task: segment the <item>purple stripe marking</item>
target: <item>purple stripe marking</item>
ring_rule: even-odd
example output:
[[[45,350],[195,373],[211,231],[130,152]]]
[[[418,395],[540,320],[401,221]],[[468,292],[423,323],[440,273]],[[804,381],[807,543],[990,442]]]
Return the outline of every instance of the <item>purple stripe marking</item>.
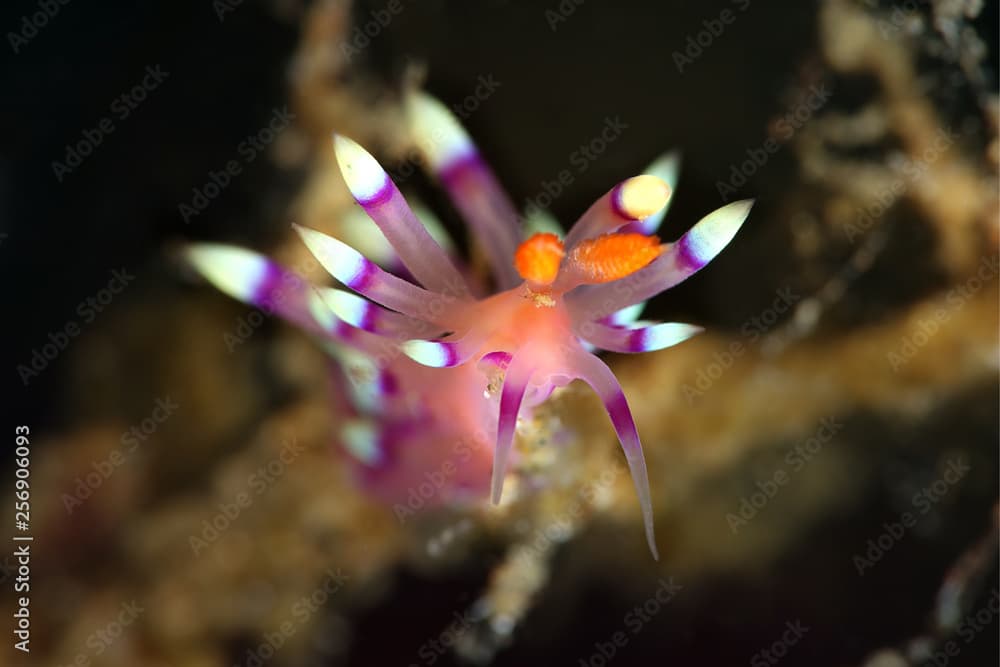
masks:
[[[346,285],[352,289],[360,292],[372,284],[376,279],[379,269],[375,264],[366,258],[361,257],[361,269]]]
[[[611,206],[612,212],[620,218],[626,221],[637,221],[638,219],[626,213],[621,202],[621,195],[623,187],[623,183],[620,183],[614,187],[611,194]]]
[[[357,203],[367,210],[368,209],[377,208],[387,202],[394,196],[396,189],[388,174],[384,174],[384,182],[376,192],[369,198],[356,197]]]
[[[637,233],[645,235],[649,235],[645,228],[644,220],[636,220],[625,225],[618,230],[619,233]]]
[[[691,247],[688,235],[685,235],[676,242],[676,264],[679,268],[693,272],[698,271],[708,263],[700,259]]]
[[[332,330],[332,334],[344,341],[351,341],[357,339],[357,333],[358,329],[344,321],[337,319]]]
[[[619,434],[624,448],[630,453],[635,450],[638,443],[635,424],[623,392],[618,391],[612,396],[608,398],[605,404],[607,411],[616,430]]]
[[[366,331],[375,332],[376,328],[375,322],[376,318],[376,311],[375,307],[368,303],[366,303],[358,327]]]
[[[275,293],[280,287],[283,281],[286,272],[276,264],[270,261],[266,261],[266,270],[262,278],[254,289],[251,298],[251,302],[255,305],[263,309],[270,314],[274,309],[273,297]]]
[[[439,177],[445,187],[450,189],[456,186],[458,182],[470,174],[478,171],[483,172],[490,172],[482,157],[475,150],[456,157],[441,167]]]
[[[379,384],[378,384],[380,393],[384,395],[393,395],[398,393],[399,389],[399,385],[396,376],[392,373],[383,369],[379,373]]]
[[[429,431],[432,426],[426,419],[404,419],[386,423],[382,425],[377,436],[376,445],[376,460],[372,463],[361,462],[364,467],[360,470],[365,480],[371,484],[379,481],[379,476],[395,469],[400,462],[400,449],[414,438],[422,433]]]
[[[445,344],[447,356],[446,358],[445,367],[453,367],[458,365],[461,363],[461,359],[459,355],[458,345],[454,343],[450,344]]]
[[[363,466],[360,471],[365,481],[369,483],[374,483],[378,475],[385,472],[398,458],[397,450],[399,443],[385,430],[376,435],[375,444],[375,456],[373,461],[367,461],[362,459],[345,447],[351,458]]]
[[[510,353],[502,351],[494,351],[482,356],[480,361],[494,365],[504,370],[507,368],[512,358]]]
[[[640,328],[640,329],[631,330],[627,338],[626,349],[627,349],[633,352],[642,352],[647,350],[647,330]]]

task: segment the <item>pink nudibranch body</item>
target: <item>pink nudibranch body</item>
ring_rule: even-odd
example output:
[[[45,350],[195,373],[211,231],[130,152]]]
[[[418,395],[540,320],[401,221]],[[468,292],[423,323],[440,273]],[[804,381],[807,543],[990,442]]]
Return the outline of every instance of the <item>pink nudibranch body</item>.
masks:
[[[626,457],[639,498],[649,548],[656,557],[650,489],[640,441],[625,395],[611,370],[592,350],[632,353],[662,349],[695,335],[702,329],[688,324],[642,322],[637,319],[646,300],[697,272],[729,243],[747,216],[753,201],[732,202],[705,217],[673,244],[661,244],[655,236],[676,184],[677,158],[670,154],[653,163],[646,174],[625,180],[596,201],[562,239],[553,231],[526,233],[517,212],[461,127],[441,103],[418,93],[407,102],[411,128],[427,162],[470,227],[491,267],[497,292],[485,296],[468,268],[413,211],[379,163],[354,141],[338,136],[333,140],[337,159],[354,199],[382,233],[387,244],[383,268],[340,240],[301,226],[295,228],[316,259],[351,292],[311,286],[278,265],[249,251],[208,244],[190,247],[189,261],[221,289],[244,301],[267,308],[328,341],[341,364],[368,364],[369,382],[353,385],[348,409],[354,416],[342,434],[349,449],[363,462],[367,482],[389,495],[411,487],[425,470],[451,464],[451,490],[476,496],[488,471],[491,500],[499,502],[518,420],[560,387],[578,378],[589,384],[603,401]]]

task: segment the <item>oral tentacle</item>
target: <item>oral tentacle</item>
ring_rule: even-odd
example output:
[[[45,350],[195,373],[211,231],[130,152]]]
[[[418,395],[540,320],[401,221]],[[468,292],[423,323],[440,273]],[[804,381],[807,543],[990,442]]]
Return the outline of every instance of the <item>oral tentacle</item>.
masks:
[[[385,307],[411,317],[437,323],[448,306],[458,302],[456,297],[429,291],[390,274],[341,241],[317,231],[297,225],[293,225],[305,244],[327,271],[347,287]]]
[[[400,260],[417,281],[431,291],[464,296],[468,294],[468,286],[449,256],[416,216],[386,172],[373,157],[358,144],[347,137],[334,135],[335,153],[345,181],[355,200],[375,223],[396,251]]]
[[[591,386],[601,399],[609,416],[625,455],[639,500],[648,545],[654,558],[658,560],[658,552],[655,542],[651,495],[646,465],[635,423],[623,392],[615,376],[605,363],[595,356],[581,350],[571,354],[571,362],[578,377]]]
[[[424,94],[416,93],[407,101],[407,116],[419,147],[432,171],[440,180],[453,204],[472,229],[490,264],[500,289],[509,289],[519,282],[511,260],[521,237],[520,216],[494,175],[482,159],[476,147],[449,110],[436,100]]]
[[[670,196],[671,188],[661,179],[652,175],[640,175],[621,182],[594,203],[574,225],[566,236],[565,246],[569,252],[577,244],[590,238],[615,231],[624,226],[647,218],[663,208]]]
[[[660,256],[644,268],[622,280],[602,285],[584,287],[566,295],[566,301],[573,311],[577,320],[598,320],[626,307],[643,301],[681,282],[701,269],[727,245],[737,232],[749,213],[754,200],[743,200],[728,204],[705,217],[675,243],[670,245]]]
[[[507,366],[501,393],[497,432],[496,448],[494,457],[491,482],[491,499],[494,505],[500,502],[509,456],[515,434],[517,420],[523,398],[534,370],[532,355],[524,349],[514,355]]]

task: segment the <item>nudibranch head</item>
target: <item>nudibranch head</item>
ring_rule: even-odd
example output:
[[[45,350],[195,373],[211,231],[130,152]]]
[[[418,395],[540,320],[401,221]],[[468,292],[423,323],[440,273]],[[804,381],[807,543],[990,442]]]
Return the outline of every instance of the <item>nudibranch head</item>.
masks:
[[[406,103],[411,132],[427,163],[469,226],[492,271],[496,292],[483,295],[480,281],[449,245],[442,245],[439,224],[412,209],[377,160],[355,142],[336,135],[333,147],[346,183],[357,203],[389,245],[381,266],[342,241],[310,229],[294,227],[317,261],[352,292],[310,285],[282,267],[245,250],[205,245],[191,248],[187,257],[208,279],[237,298],[279,314],[327,341],[341,366],[361,365],[366,379],[349,387],[351,420],[344,430],[344,441],[365,465],[367,479],[385,482],[397,492],[442,460],[463,470],[451,479],[454,490],[475,496],[488,483],[494,503],[499,501],[518,419],[549,397],[554,389],[579,378],[594,388],[607,410],[630,469],[641,506],[648,544],[656,557],[650,489],[639,436],[624,393],[611,370],[594,351],[632,353],[664,349],[702,331],[695,325],[638,321],[646,300],[698,272],[730,242],[748,215],[752,201],[733,202],[706,216],[673,244],[662,244],[656,235],[677,182],[678,156],[669,153],[650,165],[648,173],[622,181],[594,203],[562,238],[552,229],[531,234],[471,140],[444,105],[419,93]]]

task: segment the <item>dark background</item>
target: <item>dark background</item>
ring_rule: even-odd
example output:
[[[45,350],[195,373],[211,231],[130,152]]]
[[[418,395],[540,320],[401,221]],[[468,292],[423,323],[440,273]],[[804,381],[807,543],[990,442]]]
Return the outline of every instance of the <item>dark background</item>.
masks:
[[[50,431],[69,428],[82,416],[65,393],[66,354],[25,388],[14,370],[75,312],[76,304],[105,285],[112,268],[125,267],[137,276],[134,285],[109,308],[185,289],[164,249],[182,240],[214,239],[265,249],[289,230],[284,210],[303,178],[258,158],[204,213],[185,225],[176,207],[233,155],[234,147],[288,100],[288,63],[299,36],[295,3],[280,11],[265,3],[247,0],[219,22],[209,2],[75,2],[67,5],[16,55],[3,43],[0,173],[0,257],[7,300],[5,340],[8,353],[6,407],[16,422],[42,424]],[[630,127],[552,208],[565,223],[624,175],[635,173],[665,148],[679,147],[685,156],[680,188],[665,230],[671,237],[720,202],[714,185],[747,150],[764,142],[767,124],[786,107],[782,96],[816,57],[815,6],[809,2],[754,2],[682,76],[670,55],[729,3],[585,2],[552,32],[541,10],[553,3],[402,0],[407,10],[362,54],[360,69],[397,86],[409,61],[428,65],[427,88],[447,102],[460,101],[482,75],[494,75],[502,87],[466,124],[519,204],[563,168],[582,140],[597,134],[606,116],[620,116]],[[615,664],[740,664],[779,635],[787,618],[814,618],[813,630],[788,659],[793,664],[856,664],[871,651],[919,633],[946,565],[985,528],[980,520],[950,527],[933,545],[913,538],[892,555],[897,566],[877,568],[872,577],[831,576],[827,564],[844,563],[858,536],[875,535],[891,504],[876,492],[864,501],[870,521],[835,516],[753,581],[702,581],[617,657]],[[601,582],[567,584],[557,574],[572,569],[573,549],[564,549],[556,559],[553,588],[566,596],[550,596],[530,614],[497,665],[574,665],[620,627],[623,614],[636,603],[616,590],[614,572]],[[500,553],[486,549],[481,560],[437,580],[401,570],[390,600],[361,615],[351,664],[403,664],[482,583]],[[793,267],[781,252],[767,265],[749,265],[761,244],[781,244],[783,230],[748,225],[713,275],[701,275],[675,291],[663,313],[690,317],[713,327],[737,327],[769,297]],[[58,183],[51,163],[109,112],[110,102],[141,79],[147,65],[158,64],[171,75],[75,170]],[[740,196],[757,196],[763,217],[797,173],[791,150],[783,149],[764,172],[741,189]],[[995,665],[996,624],[950,664]],[[941,285],[932,276],[879,293],[887,308]],[[838,103],[847,108],[872,90],[870,81],[842,81]],[[16,1],[6,5],[2,28],[13,31],[37,3]],[[990,414],[996,407],[995,388],[964,400],[961,409]],[[879,421],[858,418],[848,425],[871,441],[890,436]],[[720,290],[717,276],[730,276],[725,303],[700,297]],[[385,4],[375,0],[357,3],[354,16],[363,17]],[[971,429],[960,438],[995,441],[996,431]],[[996,3],[990,1],[978,24],[996,26]],[[972,103],[958,93],[946,103],[959,112]],[[917,236],[903,252],[918,254],[927,243]],[[427,200],[439,205],[441,198],[417,178]],[[990,29],[990,58],[996,61],[996,33]],[[538,633],[534,627],[559,628],[558,636]],[[984,498],[968,498],[968,506],[982,508]],[[985,591],[997,586],[995,571]]]

